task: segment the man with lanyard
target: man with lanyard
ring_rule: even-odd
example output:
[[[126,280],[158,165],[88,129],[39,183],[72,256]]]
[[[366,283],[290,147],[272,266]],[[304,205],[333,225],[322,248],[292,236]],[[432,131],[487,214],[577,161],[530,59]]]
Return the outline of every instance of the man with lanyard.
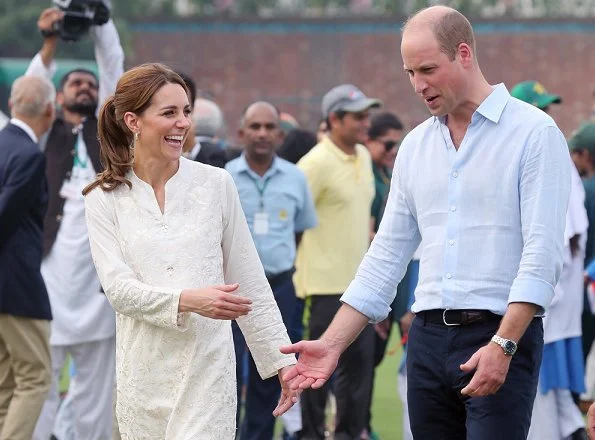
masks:
[[[276,156],[275,151],[281,137],[278,112],[273,105],[265,102],[255,102],[247,108],[242,118],[239,137],[244,146],[242,155],[228,163],[226,168],[232,176],[238,189],[242,205],[260,258],[285,324],[288,328],[296,305],[296,296],[292,279],[297,241],[302,232],[316,225],[316,214],[305,176],[296,166]],[[240,440],[273,440],[274,420],[272,413],[281,392],[278,378],[261,379],[250,355],[244,418],[240,432]],[[234,338],[244,347],[243,338],[238,341],[238,332],[234,332]]]
[[[45,141],[46,170],[49,196],[48,210],[44,223],[44,257],[41,270],[48,290],[53,316],[50,341],[52,358],[53,382],[33,437],[36,440],[47,440],[55,428],[59,399],[57,385],[67,354],[72,355],[77,373],[71,382],[67,398],[61,408],[73,408],[74,438],[90,440],[110,438],[112,433],[112,399],[115,376],[115,315],[101,288],[91,256],[85,220],[82,190],[102,169],[99,159],[96,112],[99,104],[114,91],[116,83],[123,71],[124,55],[115,26],[111,20],[103,26],[93,26],[90,31],[95,47],[95,55],[99,72],[99,82],[93,72],[82,69],[76,69],[65,74],[60,81],[57,100],[61,110]],[[54,58],[59,36],[52,33],[55,23],[63,17],[63,12],[52,8],[43,11],[37,24],[44,37],[42,48],[32,60],[26,75],[37,75],[51,79],[56,69]]]

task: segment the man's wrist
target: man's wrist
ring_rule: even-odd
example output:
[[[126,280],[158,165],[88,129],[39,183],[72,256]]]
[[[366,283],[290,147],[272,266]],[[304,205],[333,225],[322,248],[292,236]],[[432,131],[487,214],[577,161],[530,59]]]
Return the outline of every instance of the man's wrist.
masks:
[[[513,340],[502,337],[497,334],[492,337],[490,342],[500,346],[506,356],[512,356],[516,353],[517,349],[517,342]]]
[[[55,39],[58,37],[59,33],[59,31],[58,30],[54,30],[40,29],[40,32],[45,41],[45,39]]]

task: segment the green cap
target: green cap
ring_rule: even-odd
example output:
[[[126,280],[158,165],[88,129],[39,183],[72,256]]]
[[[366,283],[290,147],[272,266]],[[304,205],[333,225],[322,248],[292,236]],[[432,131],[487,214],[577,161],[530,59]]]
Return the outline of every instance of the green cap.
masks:
[[[595,156],[595,123],[591,122],[585,122],[576,130],[572,133],[571,137],[568,141],[568,144],[571,151],[582,150],[587,150],[591,155]]]
[[[524,81],[514,86],[511,91],[511,95],[516,98],[533,105],[539,109],[543,109],[550,105],[555,103],[557,104],[562,102],[561,96],[549,94],[543,86],[542,84],[536,81]]]

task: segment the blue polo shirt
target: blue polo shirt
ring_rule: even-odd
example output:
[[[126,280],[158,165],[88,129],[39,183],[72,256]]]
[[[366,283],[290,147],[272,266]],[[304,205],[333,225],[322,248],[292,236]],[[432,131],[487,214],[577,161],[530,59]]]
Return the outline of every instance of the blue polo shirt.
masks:
[[[305,176],[295,165],[279,157],[275,157],[269,170],[262,177],[250,169],[243,153],[241,156],[227,163],[226,169],[232,176],[237,187],[243,210],[264,269],[267,274],[275,275],[293,268],[296,253],[295,234],[316,226],[316,212]]]

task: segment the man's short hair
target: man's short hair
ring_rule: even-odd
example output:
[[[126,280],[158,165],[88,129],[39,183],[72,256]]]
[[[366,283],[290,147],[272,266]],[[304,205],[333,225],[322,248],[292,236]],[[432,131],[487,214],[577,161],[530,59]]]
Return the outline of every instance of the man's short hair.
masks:
[[[382,136],[386,134],[390,129],[399,130],[403,130],[403,125],[396,115],[392,113],[388,112],[384,112],[376,115],[371,119],[371,123],[370,127],[368,131],[368,135],[371,140],[377,139]]]
[[[201,136],[214,137],[224,125],[223,114],[219,106],[214,102],[210,100],[199,98],[194,101],[192,116],[192,118],[194,125],[195,134]]]
[[[452,62],[455,58],[459,44],[464,43],[470,46],[475,57],[477,57],[476,52],[476,44],[472,26],[468,19],[461,13],[454,9],[448,8],[452,10],[446,12],[438,19],[430,22],[431,29],[438,42],[441,51],[447,55]],[[403,27],[404,31],[410,24],[416,17],[428,7],[419,11],[408,19]]]
[[[454,60],[456,55],[459,44],[464,43],[470,46],[474,55],[476,55],[476,45],[473,30],[470,22],[464,15],[454,9],[453,11],[447,13],[433,25],[433,31],[439,43],[441,51],[448,56],[450,60]]]
[[[48,79],[38,76],[21,76],[14,81],[11,88],[10,102],[12,112],[28,117],[37,117],[43,115],[47,108],[48,104],[54,105],[56,94],[54,86]]]
[[[71,75],[75,73],[81,73],[88,74],[94,77],[98,85],[98,78],[96,74],[92,71],[88,69],[82,68],[77,68],[69,71],[64,74],[60,80],[58,88],[58,91],[61,92],[63,91],[64,87],[68,80],[70,76]]]

